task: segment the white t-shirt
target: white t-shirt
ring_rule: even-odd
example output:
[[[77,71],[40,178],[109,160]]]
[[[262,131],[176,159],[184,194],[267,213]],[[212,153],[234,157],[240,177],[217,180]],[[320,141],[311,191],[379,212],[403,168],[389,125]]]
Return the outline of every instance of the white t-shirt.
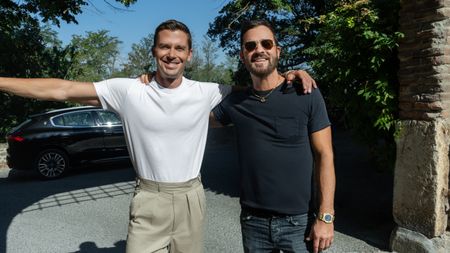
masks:
[[[210,111],[227,95],[232,91],[230,86],[194,81],[183,77],[181,85],[173,89],[168,89],[161,86],[153,79],[149,85],[142,84],[138,79],[116,78],[94,83],[97,94],[104,109],[115,111],[119,114],[122,120],[128,148],[132,162],[139,177],[159,182],[185,182],[199,175],[206,142]]]

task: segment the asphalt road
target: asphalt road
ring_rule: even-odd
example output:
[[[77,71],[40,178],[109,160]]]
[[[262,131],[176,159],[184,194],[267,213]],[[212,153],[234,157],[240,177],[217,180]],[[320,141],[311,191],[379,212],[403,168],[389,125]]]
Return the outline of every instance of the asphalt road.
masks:
[[[27,173],[0,169],[0,252],[13,253],[31,252],[36,253],[106,253],[124,252],[128,218],[128,209],[134,184],[134,171],[126,164],[99,168],[85,168],[74,171],[64,178],[51,181],[42,181]],[[337,178],[336,209],[337,215],[335,244],[326,252],[382,252],[388,248],[388,238],[393,225],[391,216],[392,178],[384,173],[376,173],[367,158],[367,150],[360,146],[350,143],[348,133],[335,133],[336,163]],[[239,223],[238,182],[238,173],[235,146],[230,129],[219,130],[213,129],[210,134],[202,170],[202,176],[206,190],[207,204],[207,217],[205,239],[205,253],[227,253],[242,252]]]

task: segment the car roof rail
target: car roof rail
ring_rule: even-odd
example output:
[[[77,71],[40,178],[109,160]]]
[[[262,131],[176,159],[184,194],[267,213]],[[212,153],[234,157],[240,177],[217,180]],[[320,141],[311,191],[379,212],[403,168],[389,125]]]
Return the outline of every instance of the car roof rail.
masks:
[[[61,112],[77,111],[78,110],[88,109],[93,108],[91,109],[97,108],[101,109],[101,107],[93,106],[78,106],[74,107],[69,107],[57,109],[52,110],[41,113],[33,114],[34,115],[30,115],[27,117],[33,118],[45,115],[50,114]]]

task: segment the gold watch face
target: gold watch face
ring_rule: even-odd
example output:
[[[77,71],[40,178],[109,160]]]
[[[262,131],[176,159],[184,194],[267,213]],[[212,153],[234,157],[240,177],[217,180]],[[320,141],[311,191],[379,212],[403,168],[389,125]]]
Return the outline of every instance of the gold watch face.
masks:
[[[334,216],[332,214],[326,213],[324,213],[320,215],[319,219],[325,222],[326,223],[332,223],[334,219]]]

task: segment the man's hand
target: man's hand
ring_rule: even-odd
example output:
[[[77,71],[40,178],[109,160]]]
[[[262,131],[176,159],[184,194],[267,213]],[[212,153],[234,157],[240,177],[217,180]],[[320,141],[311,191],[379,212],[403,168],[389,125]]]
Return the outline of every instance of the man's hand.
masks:
[[[141,82],[141,83],[146,84],[150,83],[150,82],[155,75],[155,72],[151,72],[151,73],[142,74],[139,78]]]
[[[304,94],[311,93],[313,88],[317,88],[317,85],[313,78],[305,71],[301,70],[290,70],[282,74],[286,79],[287,83],[290,84],[295,80],[301,80],[302,86],[303,86],[303,90]]]
[[[317,253],[330,247],[333,241],[334,237],[334,225],[333,223],[329,224],[326,223],[317,219],[316,219],[312,227],[309,236],[305,240],[309,241],[313,240],[313,247],[314,253]]]

